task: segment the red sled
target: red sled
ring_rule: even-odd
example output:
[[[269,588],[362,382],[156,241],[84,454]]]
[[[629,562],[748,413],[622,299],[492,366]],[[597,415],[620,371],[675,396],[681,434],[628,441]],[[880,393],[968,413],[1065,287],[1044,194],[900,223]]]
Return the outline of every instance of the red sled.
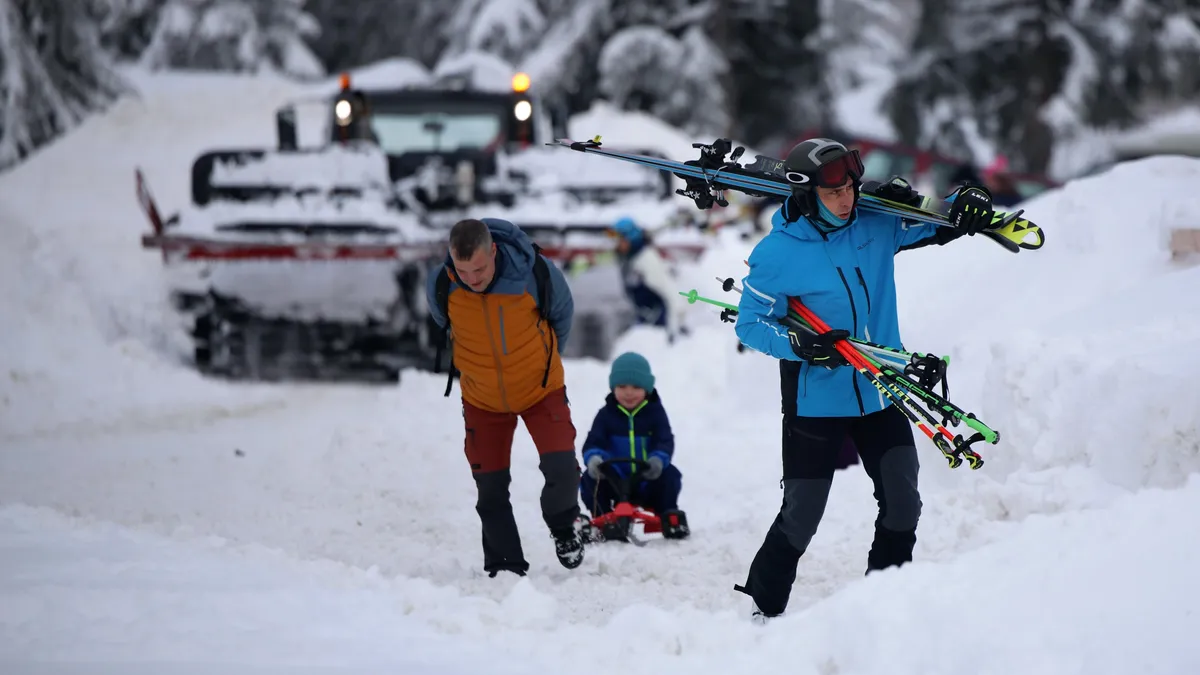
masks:
[[[643,472],[650,468],[649,462],[633,458],[612,458],[601,463],[600,472],[616,494],[617,498],[612,510],[589,520],[584,518],[584,539],[589,542],[620,541],[643,545],[643,541],[633,536],[632,532],[634,524],[641,524],[644,534],[662,533],[664,539],[684,539],[690,535],[685,512],[675,509],[659,514],[635,504],[631,500],[638,472]],[[621,464],[627,464],[631,470],[624,475],[615,468]]]

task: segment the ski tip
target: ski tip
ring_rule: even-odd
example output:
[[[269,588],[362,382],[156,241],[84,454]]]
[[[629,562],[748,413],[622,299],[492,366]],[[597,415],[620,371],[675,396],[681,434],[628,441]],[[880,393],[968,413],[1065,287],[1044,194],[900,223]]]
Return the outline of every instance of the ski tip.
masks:
[[[584,141],[577,141],[566,138],[555,139],[554,141],[546,143],[546,145],[566,147],[575,150],[583,151],[590,148],[598,148],[601,144],[600,140],[602,136],[598,135],[592,139]]]

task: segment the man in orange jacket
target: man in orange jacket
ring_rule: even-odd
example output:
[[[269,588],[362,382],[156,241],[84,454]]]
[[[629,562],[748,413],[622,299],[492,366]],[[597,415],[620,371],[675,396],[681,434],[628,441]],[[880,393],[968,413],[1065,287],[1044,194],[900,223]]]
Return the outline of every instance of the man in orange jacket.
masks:
[[[575,526],[580,510],[577,494],[581,471],[575,453],[576,430],[572,423],[560,354],[569,334],[573,313],[573,299],[565,278],[554,264],[540,258],[526,234],[510,222],[489,218],[461,220],[451,229],[445,269],[449,284],[439,300],[437,275],[431,275],[427,291],[432,319],[452,336],[454,366],[459,371],[465,426],[465,453],[478,488],[477,509],[482,524],[484,568],[492,577],[505,570],[524,576],[530,566],[525,559],[509,496],[511,448],[518,416],[524,421],[537,449],[545,481],[541,496],[541,512],[555,542],[559,562],[570,570],[581,565],[584,545]]]

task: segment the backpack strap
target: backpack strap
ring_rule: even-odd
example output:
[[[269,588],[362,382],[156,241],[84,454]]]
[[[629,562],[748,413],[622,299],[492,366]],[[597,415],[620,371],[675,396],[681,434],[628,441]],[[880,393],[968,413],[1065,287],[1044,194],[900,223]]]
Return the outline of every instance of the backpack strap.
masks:
[[[442,315],[446,320],[447,326],[441,330],[440,334],[434,336],[436,345],[434,372],[441,372],[442,355],[451,345],[449,322],[449,301],[450,279],[447,268],[442,264],[435,281],[435,300]],[[453,384],[454,379],[458,372],[454,365],[452,353],[448,370],[448,378],[444,396],[449,397]]]
[[[551,299],[552,284],[550,279],[549,264],[540,247],[534,244],[535,258],[532,270],[537,293],[536,298],[539,315],[542,320],[548,320],[548,316]]]
[[[535,258],[532,270],[535,283],[535,295],[540,323],[547,322],[552,300],[552,283],[550,278],[549,263],[542,253],[542,248],[535,243],[533,247],[535,254]],[[440,310],[447,322],[447,328],[436,338],[435,373],[440,372],[443,350],[452,345],[449,327],[449,300],[450,280],[448,271],[444,265],[440,269],[435,282],[435,299]],[[554,354],[557,349],[557,337],[552,328],[548,328],[551,341],[542,383],[543,388],[547,387]],[[453,358],[451,354],[447,385],[443,396],[449,397],[454,379],[459,373],[453,364]]]
[[[550,264],[542,253],[541,247],[534,243],[533,247],[535,254],[535,259],[533,267],[533,272],[537,294],[536,299],[538,305],[539,323],[548,321],[548,316],[550,309],[552,297],[552,285],[548,265]],[[547,385],[554,353],[557,349],[557,337],[551,326],[549,332],[551,339],[542,385],[544,389]]]

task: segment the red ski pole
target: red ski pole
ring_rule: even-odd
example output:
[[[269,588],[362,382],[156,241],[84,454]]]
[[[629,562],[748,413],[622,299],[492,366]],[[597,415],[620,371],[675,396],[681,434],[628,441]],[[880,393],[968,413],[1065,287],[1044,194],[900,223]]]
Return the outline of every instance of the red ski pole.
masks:
[[[903,389],[888,381],[879,368],[861,354],[848,340],[837,340],[834,346],[850,365],[863,375],[884,395],[891,399],[910,421],[926,435],[945,456],[951,469],[960,466],[965,455],[973,470],[983,466],[983,458],[974,451],[960,446],[954,435],[939,422],[926,410],[911,399]],[[818,333],[829,332],[830,327],[796,298],[789,298],[789,308],[796,312]],[[924,417],[925,422],[914,413],[914,408]]]

